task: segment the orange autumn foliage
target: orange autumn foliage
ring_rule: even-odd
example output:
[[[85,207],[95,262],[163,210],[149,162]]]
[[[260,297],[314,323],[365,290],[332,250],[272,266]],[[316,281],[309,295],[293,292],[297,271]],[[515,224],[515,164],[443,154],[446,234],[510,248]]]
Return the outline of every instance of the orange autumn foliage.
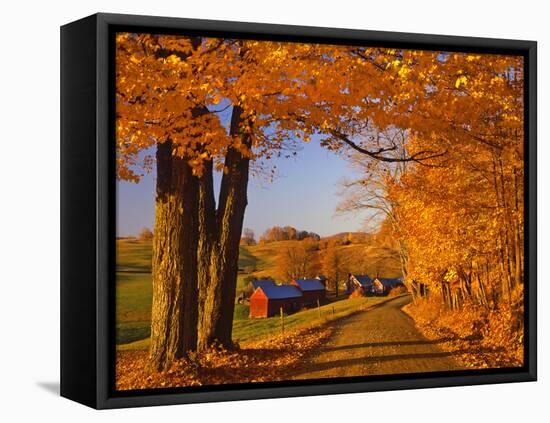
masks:
[[[372,132],[375,138],[397,139],[392,155],[413,155],[419,151],[445,151],[443,155],[422,163],[391,164],[366,162],[362,156],[356,154],[350,157],[362,175],[358,180],[345,182],[348,196],[341,207],[344,211],[367,209],[381,222],[384,233],[390,229],[399,253],[406,282],[416,301],[410,312],[427,332],[437,327],[442,331],[451,330],[456,339],[479,339],[480,348],[500,351],[498,358],[489,359],[490,365],[521,365],[523,359],[524,203],[523,63],[521,57],[458,54],[450,53],[433,62],[429,71],[431,84],[429,99],[416,96],[410,104],[410,93],[419,92],[420,80],[425,73],[423,58],[417,59],[399,81],[404,88],[403,97],[411,113],[401,112],[392,119],[394,128],[377,128]]]
[[[361,289],[357,289],[353,291],[349,296],[350,299],[359,298],[361,298],[365,296],[365,295]]]

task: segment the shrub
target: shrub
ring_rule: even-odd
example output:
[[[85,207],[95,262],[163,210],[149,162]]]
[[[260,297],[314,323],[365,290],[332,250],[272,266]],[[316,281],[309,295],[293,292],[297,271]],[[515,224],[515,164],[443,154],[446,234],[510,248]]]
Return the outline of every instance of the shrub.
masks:
[[[358,298],[365,297],[365,295],[361,289],[356,289],[358,290],[354,290],[350,295],[349,298]]]
[[[397,296],[399,295],[406,294],[408,291],[406,287],[402,285],[401,285],[391,289],[388,293],[388,296],[391,297]]]
[[[140,241],[149,241],[153,239],[153,232],[148,228],[143,228],[140,233],[138,238],[139,238]]]

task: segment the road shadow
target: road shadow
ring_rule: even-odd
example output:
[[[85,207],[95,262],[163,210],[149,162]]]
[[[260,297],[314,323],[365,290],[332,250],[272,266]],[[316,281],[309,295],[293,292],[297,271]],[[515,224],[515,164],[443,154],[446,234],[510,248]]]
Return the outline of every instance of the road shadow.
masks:
[[[301,371],[298,369],[294,376],[316,372],[326,371],[334,369],[340,369],[357,365],[366,365],[376,363],[404,360],[429,359],[433,359],[448,358],[460,354],[465,354],[470,353],[473,351],[466,349],[449,352],[417,353],[374,356],[353,358],[317,363],[312,363]]]
[[[453,339],[449,337],[450,338],[443,338],[435,340],[427,340],[397,341],[378,342],[370,343],[355,344],[336,346],[328,346],[320,348],[321,351],[326,352],[345,350],[372,347],[400,346],[415,345],[435,345],[447,342]]]
[[[37,382],[36,385],[37,386],[42,389],[56,396],[60,396],[60,384],[57,380],[53,382]]]

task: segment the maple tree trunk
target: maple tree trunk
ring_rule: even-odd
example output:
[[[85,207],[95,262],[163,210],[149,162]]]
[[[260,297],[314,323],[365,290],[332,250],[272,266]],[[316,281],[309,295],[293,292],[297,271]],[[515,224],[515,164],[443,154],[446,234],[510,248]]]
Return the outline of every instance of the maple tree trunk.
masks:
[[[246,189],[248,182],[248,173],[249,161],[235,151],[230,151],[227,156],[232,156],[230,162],[233,168],[226,184],[222,183],[219,214],[217,217],[218,223],[217,237],[211,260],[213,272],[215,272],[218,279],[221,300],[211,316],[214,330],[213,337],[219,343],[227,347],[232,346],[232,328],[238,268],[239,245],[247,200]]]
[[[215,206],[214,190],[213,185],[213,169],[212,162],[208,162],[199,183],[199,227],[198,260],[199,310],[198,335],[198,350],[204,350],[209,344],[209,337],[210,311],[213,306],[209,303],[214,301],[214,297],[219,296],[218,291],[214,292],[215,288],[212,283],[211,268],[210,264],[212,250],[216,233]]]
[[[156,154],[157,166],[157,179],[152,269],[153,279],[153,294],[151,324],[150,366],[157,370],[167,370],[175,359],[183,357],[188,351],[196,349],[197,337],[197,248],[198,237],[197,206],[198,182],[186,160],[172,156],[172,143],[168,141],[158,145]]]
[[[225,159],[225,167],[220,189],[219,205],[217,211],[213,214],[213,208],[208,205],[209,201],[201,204],[201,219],[204,223],[199,244],[209,246],[209,266],[206,268],[206,261],[199,265],[201,276],[201,292],[204,286],[205,292],[201,307],[201,314],[198,347],[201,350],[216,342],[228,348],[232,347],[232,330],[238,267],[239,246],[247,200],[247,190],[249,174],[249,158],[244,156],[236,148],[229,147]],[[242,121],[242,108],[235,106],[232,113],[230,133],[234,135],[239,134]],[[210,184],[204,184],[205,198],[210,198]],[[249,147],[250,143],[248,136],[244,134],[240,136],[244,144]]]

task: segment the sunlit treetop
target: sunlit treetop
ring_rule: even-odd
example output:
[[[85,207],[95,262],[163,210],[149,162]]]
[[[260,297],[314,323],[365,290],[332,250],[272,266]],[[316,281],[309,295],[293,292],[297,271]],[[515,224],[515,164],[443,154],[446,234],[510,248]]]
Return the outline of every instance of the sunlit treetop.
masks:
[[[378,160],[386,160],[396,148],[391,141],[373,137],[373,131],[390,127],[407,129],[420,140],[426,139],[429,148],[417,141],[406,158],[418,161],[438,160],[450,147],[449,142],[478,142],[500,146],[502,131],[516,132],[521,139],[523,108],[523,69],[521,59],[509,56],[478,55],[407,50],[177,36],[121,33],[117,35],[116,63],[117,85],[117,119],[118,173],[120,178],[135,181],[140,179],[139,166],[150,167],[153,160],[139,156],[141,151],[169,140],[174,144],[174,154],[187,158],[198,175],[202,172],[204,160],[213,160],[220,170],[223,166],[223,158],[229,147],[237,149],[257,163],[288,151],[318,135],[325,147],[338,151],[358,151]],[[238,134],[231,134],[220,118],[221,112],[236,105],[243,112]],[[439,145],[433,134],[446,133],[445,141]],[[242,142],[242,133],[248,134],[250,146]]]

